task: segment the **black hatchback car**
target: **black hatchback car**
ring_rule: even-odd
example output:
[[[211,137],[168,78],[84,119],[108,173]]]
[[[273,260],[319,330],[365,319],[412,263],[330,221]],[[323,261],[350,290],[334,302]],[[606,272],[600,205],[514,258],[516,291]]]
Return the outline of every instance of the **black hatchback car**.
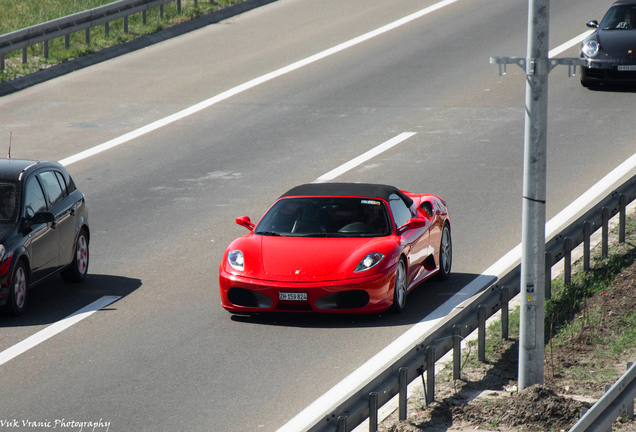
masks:
[[[62,165],[52,162],[8,158],[0,160],[0,304],[10,315],[18,315],[26,309],[28,288],[59,272],[65,281],[78,282],[86,278],[89,261],[89,245],[90,233],[88,223],[88,215],[84,194],[77,189],[70,175]]]
[[[636,83],[636,0],[620,0],[613,3],[600,22],[595,20],[588,22],[587,26],[596,29],[593,33],[584,39],[581,46],[581,57],[586,60],[586,64],[582,66],[581,83],[584,87],[588,87],[600,84],[623,83]]]

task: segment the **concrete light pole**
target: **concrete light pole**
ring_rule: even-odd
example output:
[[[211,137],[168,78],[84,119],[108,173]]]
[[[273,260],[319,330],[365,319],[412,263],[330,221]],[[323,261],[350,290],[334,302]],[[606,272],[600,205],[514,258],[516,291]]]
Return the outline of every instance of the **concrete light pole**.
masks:
[[[529,11],[526,74],[526,107],[524,149],[523,200],[522,213],[522,250],[520,292],[521,296],[518,387],[520,391],[534,384],[544,384],[544,342],[545,258],[546,180],[547,148],[548,77],[549,71],[549,0],[529,0]]]
[[[548,75],[552,68],[558,64],[581,65],[581,59],[561,59],[552,62],[548,57],[549,47],[549,0],[529,0],[527,59],[504,57],[491,57],[490,62],[500,64],[500,73],[505,74],[505,64],[516,63],[526,70],[526,81],[523,192],[522,221],[522,247],[520,293],[521,298],[520,321],[519,366],[518,386],[520,391],[534,384],[543,384],[544,380],[545,254],[546,188],[548,96]]]

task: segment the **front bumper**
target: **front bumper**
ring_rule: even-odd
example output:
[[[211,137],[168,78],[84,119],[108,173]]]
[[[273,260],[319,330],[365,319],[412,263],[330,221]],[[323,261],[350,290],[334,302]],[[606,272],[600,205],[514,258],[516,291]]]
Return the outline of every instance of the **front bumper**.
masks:
[[[221,304],[226,310],[236,313],[270,312],[277,311],[311,312],[334,313],[377,313],[387,310],[392,306],[394,282],[396,265],[383,272],[372,276],[335,281],[313,282],[285,282],[260,280],[243,277],[221,271],[219,277]],[[307,293],[307,300],[278,300],[281,293]]]
[[[598,60],[587,59],[586,65],[581,66],[581,81],[589,83],[636,83],[636,59],[606,60]],[[628,69],[626,70],[619,70],[621,69]]]

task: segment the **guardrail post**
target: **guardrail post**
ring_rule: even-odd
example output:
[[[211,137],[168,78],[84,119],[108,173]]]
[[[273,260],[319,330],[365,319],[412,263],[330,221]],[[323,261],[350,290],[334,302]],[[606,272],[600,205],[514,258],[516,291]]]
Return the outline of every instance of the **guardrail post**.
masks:
[[[609,217],[610,209],[604,205],[602,208],[602,256],[607,258],[608,254],[609,234]]]
[[[461,330],[462,326],[458,324],[453,326],[453,379],[456,380],[461,379]]]
[[[177,12],[180,13],[181,13],[181,0],[177,0]]]
[[[399,420],[401,421],[406,420],[407,412],[407,385],[408,387],[407,378],[408,368],[402,366],[399,370]]]
[[[612,385],[605,385],[604,388],[604,393],[606,393],[611,389]],[[612,430],[611,425],[610,425],[606,432],[612,432]]]
[[[347,418],[346,416],[339,416],[337,420],[337,432],[346,432]]]
[[[26,48],[22,48],[22,64],[26,64],[27,62],[27,48],[25,47]]]
[[[503,286],[501,290],[501,321],[502,329],[501,327],[502,335],[502,340],[508,340],[509,334],[509,310],[510,290],[508,286]]]
[[[85,41],[86,45],[90,45],[90,28],[86,28],[88,29],[85,29]]]
[[[106,22],[104,25],[104,36],[105,38],[109,38],[109,22]]]
[[[64,36],[64,47],[65,49],[69,49],[70,47],[70,34],[69,36],[68,34]]]
[[[160,19],[163,20],[164,18],[164,6],[162,3],[160,6]]]
[[[627,403],[627,409],[626,414],[628,418],[633,420],[635,416],[634,413],[634,399],[633,401],[632,399],[631,404]],[[627,362],[626,370],[628,370],[633,366],[633,362]]]
[[[545,254],[545,298],[550,300],[551,296],[552,266],[553,263],[552,260],[552,251],[546,251]]]
[[[144,24],[144,26],[147,22],[147,12],[148,11],[144,10],[142,12],[142,24]]]
[[[571,281],[572,270],[571,263],[571,253],[572,249],[571,242],[571,237],[565,237],[564,240],[564,282],[565,286],[570,285]]]
[[[626,213],[627,197],[625,194],[621,193],[619,197],[620,214],[619,221],[619,243],[624,243],[626,235]]]
[[[43,54],[45,59],[48,59],[49,57],[49,49],[48,40],[45,40],[43,44]]]
[[[129,31],[128,20],[128,16],[125,16],[123,19],[123,23],[124,33],[126,33],[126,35]]]
[[[584,271],[589,271],[590,267],[590,250],[591,224],[589,221],[585,221],[583,227],[584,239]]]
[[[4,70],[5,68],[5,58],[4,54],[0,54],[0,70]]]
[[[434,401],[435,397],[435,346],[430,344],[427,348],[427,387],[425,390],[427,393],[427,397],[426,399],[428,404]]]
[[[378,400],[379,394],[376,392],[371,392],[369,395],[369,432],[377,432],[378,426],[378,420],[379,398]]]
[[[485,356],[486,324],[486,305],[479,305],[478,308],[478,357],[479,361],[485,362]]]

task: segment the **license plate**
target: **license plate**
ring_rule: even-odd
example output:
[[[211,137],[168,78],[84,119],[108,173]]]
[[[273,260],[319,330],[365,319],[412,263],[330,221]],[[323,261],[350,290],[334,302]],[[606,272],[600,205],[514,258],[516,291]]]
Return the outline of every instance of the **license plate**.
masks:
[[[621,65],[617,66],[617,68],[618,71],[636,71],[636,65]]]
[[[307,301],[307,293],[293,293],[279,292],[279,300],[296,301]]]

